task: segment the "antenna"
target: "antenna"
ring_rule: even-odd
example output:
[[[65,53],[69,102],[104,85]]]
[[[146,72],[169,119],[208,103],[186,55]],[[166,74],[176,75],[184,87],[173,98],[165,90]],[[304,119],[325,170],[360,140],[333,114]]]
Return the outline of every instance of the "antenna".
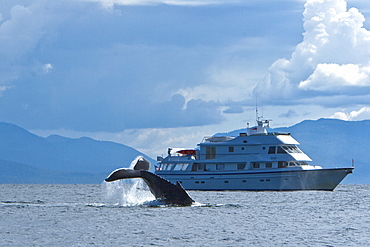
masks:
[[[259,120],[258,111],[258,105],[257,101],[258,103],[257,98],[257,93],[256,96],[255,109],[256,107],[255,111],[256,109],[256,120],[258,121]]]
[[[262,114],[261,118],[263,119],[264,113],[264,106],[263,97],[261,100],[262,104],[261,102],[262,106]]]
[[[256,109],[256,120],[259,121],[261,119],[263,119],[263,101],[262,102],[262,115],[260,116],[259,117],[258,110],[258,103],[257,94],[256,96],[256,107],[255,105]]]

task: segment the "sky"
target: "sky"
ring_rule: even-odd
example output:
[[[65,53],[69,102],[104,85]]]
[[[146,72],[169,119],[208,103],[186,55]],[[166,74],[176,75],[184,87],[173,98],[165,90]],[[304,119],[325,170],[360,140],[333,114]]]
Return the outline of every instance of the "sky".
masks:
[[[13,123],[41,136],[56,134],[74,138],[85,136],[100,140],[115,141],[135,148],[153,157],[166,153],[167,147],[194,147],[206,136],[242,128],[255,123],[257,105],[259,116],[272,120],[271,127],[287,127],[307,119],[334,118],[352,121],[370,119],[370,7],[364,0],[270,0],[252,1],[230,0],[70,0],[58,1],[36,0],[13,0],[0,3],[0,121]]]

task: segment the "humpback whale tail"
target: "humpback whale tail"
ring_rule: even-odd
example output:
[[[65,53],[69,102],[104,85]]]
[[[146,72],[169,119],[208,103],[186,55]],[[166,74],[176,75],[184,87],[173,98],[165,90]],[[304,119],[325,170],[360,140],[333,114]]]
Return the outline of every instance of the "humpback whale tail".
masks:
[[[139,156],[136,161],[136,163],[133,168],[135,170],[144,170],[148,171],[150,170],[151,164],[148,160],[143,157]]]
[[[137,161],[133,169],[122,168],[114,171],[105,179],[106,182],[110,182],[122,179],[137,178],[142,178],[149,188],[151,192],[155,197],[158,200],[166,204],[173,205],[186,206],[190,206],[194,201],[183,188],[180,183],[174,184],[163,178],[153,173],[149,172],[150,166],[150,162],[141,156]]]
[[[136,159],[136,163],[134,164],[132,169],[128,168],[121,168],[114,171],[105,179],[106,182],[110,182],[121,179],[136,178],[140,178],[140,172],[141,170],[145,171],[149,171],[150,169],[150,163],[146,158],[140,156],[134,160],[134,163]]]

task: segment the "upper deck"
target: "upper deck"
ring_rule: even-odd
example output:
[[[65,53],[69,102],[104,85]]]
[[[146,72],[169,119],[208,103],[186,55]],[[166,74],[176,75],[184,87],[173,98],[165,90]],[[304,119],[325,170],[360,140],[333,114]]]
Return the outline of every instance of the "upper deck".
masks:
[[[236,137],[225,136],[205,137],[201,143],[197,146],[209,146],[216,145],[214,146],[229,145],[280,145],[284,144],[289,145],[298,145],[299,143],[288,133],[269,133],[252,135],[248,135],[245,133],[241,133]]]
[[[248,128],[246,133],[239,133],[237,137],[227,136],[221,136],[205,137],[196,149],[169,150],[167,157],[158,159],[163,170],[179,168],[181,170],[185,169],[198,170],[197,166],[203,167],[207,166],[207,170],[220,170],[220,167],[225,167],[221,170],[231,170],[243,168],[242,170],[247,169],[275,168],[292,167],[308,167],[306,162],[312,160],[296,146],[299,144],[289,133],[268,133],[266,130],[269,120],[262,121],[258,121],[258,126]]]

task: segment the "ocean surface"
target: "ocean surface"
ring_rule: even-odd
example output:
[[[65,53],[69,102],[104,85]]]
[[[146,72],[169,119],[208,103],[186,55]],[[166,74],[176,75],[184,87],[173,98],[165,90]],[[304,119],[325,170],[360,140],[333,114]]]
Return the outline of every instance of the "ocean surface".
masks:
[[[152,246],[370,246],[370,185],[341,185],[333,192],[310,191],[288,192],[237,192],[233,191],[211,192],[189,191],[189,195],[198,202],[190,207],[172,207],[159,205],[140,181],[135,185],[120,181],[109,184],[105,183],[99,185],[70,185],[0,184],[0,246]]]

